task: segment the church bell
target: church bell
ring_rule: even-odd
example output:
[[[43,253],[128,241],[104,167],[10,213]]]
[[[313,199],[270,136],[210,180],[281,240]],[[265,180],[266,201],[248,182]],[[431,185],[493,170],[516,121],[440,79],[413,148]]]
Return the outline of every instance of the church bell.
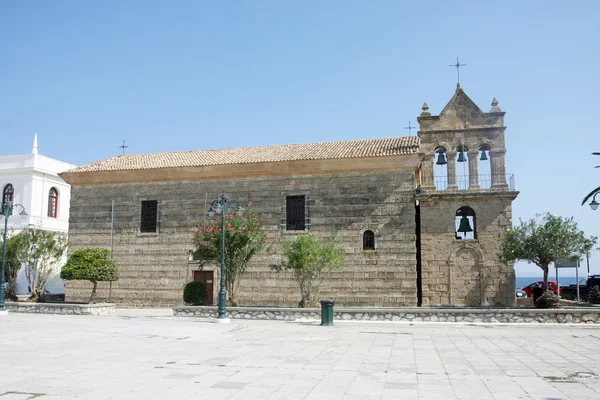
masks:
[[[466,160],[464,153],[464,151],[460,151],[458,154],[458,157],[457,162],[465,162]]]
[[[469,220],[467,216],[463,216],[460,221],[460,223],[459,227],[457,231],[461,233],[473,232],[473,229],[471,228]]]
[[[438,154],[438,158],[436,164],[437,165],[443,165],[447,164],[447,162],[446,158],[445,153],[441,152],[439,153]]]
[[[485,150],[482,150],[481,154],[480,161],[484,161],[488,160],[487,154]]]

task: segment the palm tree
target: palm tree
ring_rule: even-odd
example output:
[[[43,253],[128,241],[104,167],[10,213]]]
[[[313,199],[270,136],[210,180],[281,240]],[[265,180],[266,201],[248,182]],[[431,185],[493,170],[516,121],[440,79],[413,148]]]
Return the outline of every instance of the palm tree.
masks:
[[[600,194],[600,186],[598,186],[598,187],[592,190],[583,200],[581,205],[584,205],[591,197],[597,195],[599,192]],[[600,152],[594,152],[593,155],[600,155]],[[600,168],[600,165],[598,165],[594,167],[596,168]]]

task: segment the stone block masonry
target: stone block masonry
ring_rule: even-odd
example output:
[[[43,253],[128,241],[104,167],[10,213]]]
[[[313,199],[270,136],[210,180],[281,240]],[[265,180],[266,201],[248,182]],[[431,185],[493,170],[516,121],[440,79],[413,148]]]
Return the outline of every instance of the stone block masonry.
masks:
[[[467,197],[446,195],[441,192],[427,192],[420,200],[422,235],[422,281],[424,305],[505,305],[512,306],[515,302],[515,278],[513,265],[502,262],[500,258],[499,244],[505,231],[511,227],[511,203],[514,195],[510,193],[481,193]],[[476,213],[476,240],[458,240],[455,235],[456,224],[455,213],[461,206],[470,206]]]
[[[188,251],[193,248],[192,236],[196,226],[200,224],[208,205],[222,193],[246,206],[250,202],[261,216],[271,238],[280,240],[308,233],[325,240],[333,235],[343,250],[346,268],[335,272],[325,281],[319,294],[320,298],[335,298],[337,303],[348,306],[411,306],[417,303],[415,229],[415,208],[412,193],[414,186],[414,173],[410,170],[392,172],[367,172],[336,174],[318,174],[301,176],[214,180],[159,182],[72,186],[70,232],[70,253],[81,247],[97,246],[111,248],[111,201],[115,199],[114,259],[119,267],[121,278],[112,284],[111,300],[119,305],[140,307],[173,306],[182,304],[183,286],[193,279],[193,271],[201,268],[188,260]],[[241,283],[239,300],[242,305],[296,306],[300,300],[299,289],[290,273],[273,273],[268,266],[282,261],[277,247],[274,254],[262,254],[256,257]],[[306,231],[289,231],[285,229],[285,214],[286,196],[306,195]],[[158,200],[158,233],[140,233],[141,205],[142,200]],[[87,300],[92,287],[88,282],[67,282],[67,301]],[[363,251],[362,234],[366,229],[375,232],[376,251]],[[218,298],[219,266],[204,264],[202,269],[214,271],[214,300]],[[99,283],[99,299],[108,299],[109,283]]]
[[[501,262],[499,254],[502,237],[512,224],[512,201],[519,195],[506,182],[504,112],[499,108],[497,100],[492,100],[492,109],[487,113],[479,108],[458,85],[453,97],[439,115],[432,115],[427,104],[423,105],[421,114],[418,118],[420,129],[418,133],[422,158],[420,173],[422,194],[419,200],[421,239],[422,305],[456,305],[463,306],[486,305],[513,305],[515,301],[515,286],[514,265]],[[470,218],[473,232],[468,236],[457,236],[457,230],[460,223],[459,210],[461,215]],[[436,164],[436,155],[446,154],[443,164]],[[479,153],[489,158],[489,164],[483,164]],[[487,170],[483,176],[479,174],[480,167]]]

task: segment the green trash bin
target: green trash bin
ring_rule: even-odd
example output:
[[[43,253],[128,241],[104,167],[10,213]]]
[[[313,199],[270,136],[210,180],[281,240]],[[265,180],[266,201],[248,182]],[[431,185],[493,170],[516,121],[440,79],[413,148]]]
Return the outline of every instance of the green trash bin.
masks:
[[[333,325],[334,305],[335,300],[322,300],[320,301],[321,305],[321,326],[329,326]]]

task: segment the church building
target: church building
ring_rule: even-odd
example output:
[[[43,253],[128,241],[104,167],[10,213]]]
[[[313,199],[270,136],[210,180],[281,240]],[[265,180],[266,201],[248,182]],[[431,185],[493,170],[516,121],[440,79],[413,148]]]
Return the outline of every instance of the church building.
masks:
[[[122,277],[110,287],[111,300],[125,306],[181,306],[184,285],[191,280],[201,280],[209,286],[210,302],[216,305],[220,270],[218,266],[189,259],[195,227],[205,218],[209,204],[223,194],[255,209],[260,214],[271,238],[289,238],[308,233],[324,241],[333,235],[343,251],[346,267],[329,274],[318,297],[335,299],[339,306],[377,306],[388,307],[458,305],[513,305],[515,300],[514,265],[499,260],[499,244],[504,232],[511,227],[511,206],[518,193],[505,167],[504,113],[494,98],[489,112],[482,111],[458,85],[454,95],[439,115],[432,115],[426,102],[422,108],[417,136],[332,142],[117,156],[63,172],[60,176],[71,185],[70,222],[70,252],[82,247],[110,247]],[[269,266],[282,260],[277,248],[274,254],[257,255],[241,281],[239,300],[241,305],[297,306],[300,297],[298,288],[290,273],[272,271]],[[86,300],[90,293],[90,283],[73,281],[67,283],[67,301]],[[99,283],[99,297],[109,297],[109,283]]]
[[[65,234],[69,228],[69,216],[70,186],[59,177],[59,173],[76,168],[76,165],[44,156],[38,152],[38,137],[35,133],[31,153],[0,156],[0,187],[2,191],[2,204],[9,203],[17,206],[13,211],[13,216],[9,216],[8,220],[4,220],[4,216],[0,214],[0,221],[3,230],[6,221],[9,235],[15,235],[26,229],[33,228]],[[45,287],[50,295],[60,295],[65,293],[65,283],[60,277],[60,268],[66,261],[66,256],[54,266],[52,275]],[[26,277],[25,266],[19,272],[16,282],[16,295],[27,295],[29,291],[29,283]],[[28,214],[23,217],[17,215],[23,210]]]

